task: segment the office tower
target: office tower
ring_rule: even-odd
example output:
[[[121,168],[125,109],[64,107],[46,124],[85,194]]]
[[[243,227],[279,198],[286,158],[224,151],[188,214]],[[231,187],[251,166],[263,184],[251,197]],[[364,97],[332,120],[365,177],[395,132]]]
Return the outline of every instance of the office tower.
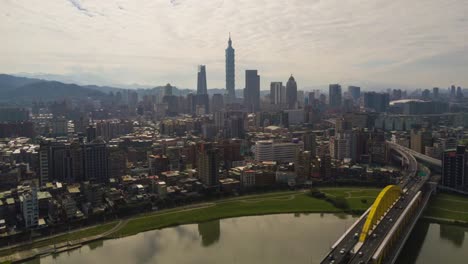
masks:
[[[364,107],[370,109],[371,109],[377,112],[383,112],[387,111],[389,104],[390,99],[389,98],[389,94],[385,93],[367,92],[365,93],[364,94]]]
[[[109,146],[109,157],[108,161],[109,165],[109,178],[118,178],[124,175],[126,175],[127,169],[127,153],[125,150],[121,149],[117,146],[113,145],[115,146]]]
[[[95,127],[90,125],[86,130],[87,142],[90,142],[94,140],[95,138],[96,140],[96,129]]]
[[[341,107],[342,99],[342,93],[341,86],[338,84],[330,84],[329,87],[329,104],[330,108],[335,109],[337,109]]]
[[[426,145],[427,146],[432,146],[432,134],[430,131],[422,130],[414,130],[414,128],[411,132],[410,139],[410,145],[411,149],[420,153],[424,154]]]
[[[458,86],[457,89],[456,94],[457,98],[462,98],[463,96],[462,90],[460,86]]]
[[[439,97],[439,89],[438,87],[434,87],[433,90],[433,99],[438,99]]]
[[[354,86],[348,86],[348,92],[351,96],[354,101],[355,99],[355,101],[359,99],[361,94],[360,87]]]
[[[260,106],[260,77],[257,72],[257,70],[246,70],[245,75],[245,79],[244,100],[244,104],[248,111],[251,112],[256,112],[259,110]]]
[[[315,92],[309,92],[308,95],[308,105],[311,106],[315,106]]]
[[[224,107],[224,99],[222,94],[214,94],[211,99],[211,107],[210,107],[212,112],[215,113],[223,109]]]
[[[244,117],[238,115],[234,115],[229,117],[227,124],[227,134],[228,138],[241,138],[241,139],[245,137],[244,118]]]
[[[297,100],[297,84],[293,76],[291,75],[286,85],[286,97],[287,103],[289,108],[296,108]]]
[[[171,96],[173,95],[172,91],[172,87],[169,83],[167,84],[166,85],[164,89],[164,96]]]
[[[468,184],[467,169],[466,165],[467,161],[467,156],[465,146],[459,146],[455,149],[451,149],[444,151],[443,155],[442,164],[442,185],[448,187],[458,189],[462,189],[466,188]]]
[[[305,99],[305,95],[304,91],[300,90],[298,91],[297,92],[297,107],[299,108],[303,108],[306,101]]]
[[[421,96],[422,98],[427,100],[430,99],[430,90],[428,89],[424,89],[421,94]]]
[[[270,87],[270,100],[271,104],[281,104],[283,101],[282,95],[283,97],[282,91],[283,87],[282,82],[271,82]]]
[[[206,66],[205,65],[201,65],[198,67],[197,80],[197,93],[195,99],[195,109],[200,106],[204,106],[204,113],[209,113],[209,96],[207,90],[206,68]]]
[[[109,177],[108,161],[109,155],[109,151],[107,145],[104,141],[100,140],[96,140],[92,142],[83,146],[83,160],[85,180],[88,181],[99,182],[103,183],[108,181]]]
[[[304,144],[304,150],[310,152],[312,157],[315,157],[316,155],[316,137],[314,133],[308,132],[306,133],[304,133],[302,137]]]
[[[203,94],[207,94],[207,87],[206,70],[206,66],[204,65],[199,65],[198,69],[197,78],[197,95]]]
[[[128,90],[127,89],[128,97],[128,103],[130,108],[134,111],[138,103],[138,93],[134,91]]]
[[[235,101],[235,50],[232,46],[232,43],[231,38],[229,35],[228,46],[225,52],[226,60],[226,85],[228,102],[231,103]]]
[[[203,184],[209,187],[216,186],[218,185],[219,177],[219,170],[218,165],[219,167],[220,156],[219,149],[215,148],[212,143],[201,143],[199,148],[198,155],[199,153],[198,160],[198,172],[199,178]]]
[[[456,88],[453,84],[450,88],[450,97],[453,98],[455,97],[456,93]]]

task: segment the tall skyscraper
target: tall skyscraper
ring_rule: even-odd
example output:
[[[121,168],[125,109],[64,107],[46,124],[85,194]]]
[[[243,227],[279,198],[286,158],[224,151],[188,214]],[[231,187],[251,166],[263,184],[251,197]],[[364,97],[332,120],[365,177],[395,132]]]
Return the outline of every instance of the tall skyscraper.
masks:
[[[204,65],[199,65],[198,69],[197,80],[197,95],[204,94],[208,94],[207,89],[206,67],[205,65]]]
[[[297,103],[297,84],[293,76],[291,75],[286,85],[286,93],[287,101],[289,108],[295,108]]]
[[[361,87],[353,86],[348,86],[348,92],[351,96],[354,101],[355,99],[355,101],[359,99],[361,93],[360,88]]]
[[[197,109],[197,106],[202,106],[204,107],[204,111],[205,113],[209,113],[209,96],[207,90],[206,65],[199,65],[198,69],[197,80],[197,93],[195,99],[195,109]]]
[[[445,150],[443,154],[442,165],[442,185],[452,188],[460,189],[468,187],[467,162],[467,154],[464,146],[459,146],[455,149]]]
[[[284,102],[283,93],[282,91],[283,87],[282,82],[271,82],[270,87],[270,100],[271,104],[280,104]]]
[[[249,112],[255,112],[259,110],[260,106],[260,77],[257,72],[257,70],[246,70],[245,75],[245,80],[246,82],[244,92],[244,104],[246,108],[247,108]]]
[[[329,106],[334,109],[339,108],[341,107],[342,99],[342,90],[340,85],[338,84],[330,84],[329,87]]]
[[[234,102],[235,98],[235,50],[232,46],[232,43],[231,38],[229,35],[228,46],[225,52],[226,60],[226,87],[228,94],[228,101],[230,102]]]

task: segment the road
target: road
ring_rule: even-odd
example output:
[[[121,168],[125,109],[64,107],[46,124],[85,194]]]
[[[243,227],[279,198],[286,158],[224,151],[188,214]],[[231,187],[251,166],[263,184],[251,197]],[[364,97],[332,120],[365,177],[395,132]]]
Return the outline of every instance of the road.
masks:
[[[403,155],[409,162],[405,178],[399,184],[402,189],[407,189],[407,198],[400,199],[394,207],[387,213],[385,221],[381,221],[362,247],[362,254],[356,254],[356,257],[361,256],[361,258],[355,260],[359,263],[370,255],[370,259],[373,253],[385,236],[384,235],[392,228],[393,221],[397,219],[402,210],[398,208],[404,208],[411,200],[414,195],[419,191],[418,184],[420,177],[417,176],[417,162],[413,155],[408,153],[406,149],[394,143],[388,142],[392,147]],[[348,230],[345,236],[341,240],[341,241],[333,246],[331,250],[321,263],[324,264],[331,263],[329,264],[348,263],[354,261],[351,253],[358,242],[359,237],[367,217],[361,217],[353,228]],[[372,236],[376,233],[376,237]]]

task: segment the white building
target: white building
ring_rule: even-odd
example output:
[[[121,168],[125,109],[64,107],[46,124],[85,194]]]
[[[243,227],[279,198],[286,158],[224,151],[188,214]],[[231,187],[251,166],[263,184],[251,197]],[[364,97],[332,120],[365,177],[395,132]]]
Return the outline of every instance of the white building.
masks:
[[[288,162],[292,162],[295,160],[295,156],[298,149],[302,146],[303,142],[295,143],[275,143],[271,140],[266,140],[262,141],[257,141],[255,145],[255,161],[271,161]]]
[[[351,158],[351,141],[350,134],[344,133],[342,134],[338,134],[330,139],[330,143],[329,145],[330,151],[330,155],[333,159],[342,160],[346,158]]]
[[[25,191],[19,198],[20,198],[20,205],[25,225],[26,228],[34,227],[38,225],[39,214],[38,201],[37,192],[37,188],[35,184],[31,184],[30,190]]]

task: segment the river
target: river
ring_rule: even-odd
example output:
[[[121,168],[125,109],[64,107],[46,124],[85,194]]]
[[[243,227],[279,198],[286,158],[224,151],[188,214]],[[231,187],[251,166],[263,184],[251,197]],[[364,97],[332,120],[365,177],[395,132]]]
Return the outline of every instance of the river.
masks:
[[[180,264],[191,263],[195,264],[236,263],[248,264],[267,263],[272,264],[295,263],[318,263],[335,241],[356,219],[348,215],[338,214],[280,214],[276,215],[242,217],[180,226],[145,232],[133,236],[110,240],[94,242],[74,250],[31,260],[27,264],[38,263],[44,264],[53,263],[68,263],[72,264],[93,263],[130,263],[145,264],[150,263],[167,264]],[[442,225],[420,221],[415,228],[404,248],[397,263],[437,264],[442,263],[467,263],[468,257],[468,243],[463,242],[468,229],[454,226]]]

